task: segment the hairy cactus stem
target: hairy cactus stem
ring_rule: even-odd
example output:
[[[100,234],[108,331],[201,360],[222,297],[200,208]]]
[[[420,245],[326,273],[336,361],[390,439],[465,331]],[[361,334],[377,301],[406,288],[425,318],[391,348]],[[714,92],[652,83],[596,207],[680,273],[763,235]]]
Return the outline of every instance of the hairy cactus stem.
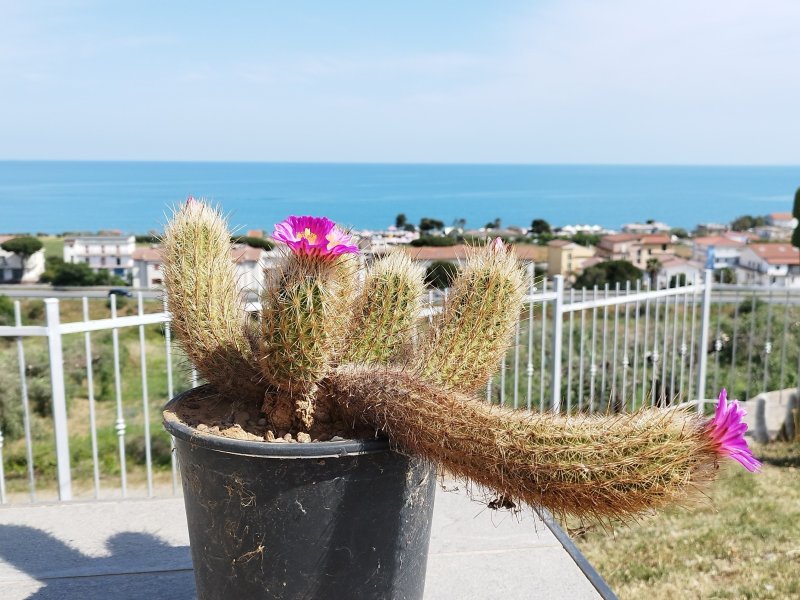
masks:
[[[484,485],[508,499],[546,508],[555,513],[602,519],[624,519],[671,504],[690,501],[715,475],[720,457],[706,433],[700,416],[679,410],[647,410],[626,415],[570,417],[553,414],[524,413],[487,405],[421,379],[416,373],[390,368],[347,365],[333,370],[323,384],[324,391],[353,419],[362,421],[384,432],[402,449],[441,464],[454,475]]]
[[[225,220],[218,210],[201,201],[190,200],[176,209],[166,228],[163,240],[163,278],[168,307],[172,316],[171,325],[178,342],[199,372],[218,392],[233,398],[256,401],[262,398],[268,386],[261,381],[261,373],[253,353],[254,336],[238,290],[235,268],[230,255],[230,233]]]

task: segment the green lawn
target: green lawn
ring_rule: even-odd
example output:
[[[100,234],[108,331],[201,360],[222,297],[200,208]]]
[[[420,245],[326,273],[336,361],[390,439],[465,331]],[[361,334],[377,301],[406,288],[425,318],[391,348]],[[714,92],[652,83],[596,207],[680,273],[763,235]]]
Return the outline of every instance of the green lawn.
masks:
[[[56,257],[63,258],[63,253],[64,243],[63,238],[52,236],[38,238],[43,242],[46,258],[55,256]]]

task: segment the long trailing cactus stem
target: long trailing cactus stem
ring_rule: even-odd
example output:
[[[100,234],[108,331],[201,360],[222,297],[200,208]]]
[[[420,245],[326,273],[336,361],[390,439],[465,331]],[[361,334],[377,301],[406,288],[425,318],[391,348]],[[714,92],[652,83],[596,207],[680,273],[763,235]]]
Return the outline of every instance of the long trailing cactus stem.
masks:
[[[454,282],[441,314],[435,320],[417,361],[417,369],[427,380],[462,391],[471,391],[485,385],[490,375],[496,371],[508,345],[508,341],[519,318],[524,296],[524,274],[514,254],[498,239],[473,251],[464,268]]]
[[[385,364],[399,355],[411,340],[419,316],[420,302],[424,286],[424,269],[414,264],[405,252],[397,251],[375,262],[366,275],[363,284],[354,301],[349,335],[340,361],[350,363]]]
[[[163,281],[172,318],[172,327],[178,342],[202,376],[219,392],[238,399],[261,400],[267,387],[261,382],[260,370],[253,354],[253,338],[248,330],[249,323],[236,283],[236,272],[230,256],[230,234],[226,221],[218,210],[201,201],[191,199],[176,209],[165,230],[163,241]]]
[[[528,413],[491,406],[418,378],[415,374],[391,368],[348,365],[337,368],[325,381],[324,390],[352,417],[382,430],[400,449],[439,463],[454,475],[488,487],[507,499],[549,509],[555,513],[606,519],[631,517],[649,510],[684,501],[714,478],[721,453],[700,416],[680,410],[647,410],[626,415],[567,417],[555,414]]]
[[[349,309],[355,284],[357,261],[351,253],[332,254],[321,257],[317,254],[291,252],[286,255],[281,265],[268,274],[268,280],[262,299],[262,332],[259,359],[264,379],[278,390],[266,396],[263,408],[274,428],[284,431],[294,428],[310,429],[313,423],[315,398],[318,383],[325,374],[344,339],[350,318]],[[304,233],[315,241],[321,236],[307,227]]]

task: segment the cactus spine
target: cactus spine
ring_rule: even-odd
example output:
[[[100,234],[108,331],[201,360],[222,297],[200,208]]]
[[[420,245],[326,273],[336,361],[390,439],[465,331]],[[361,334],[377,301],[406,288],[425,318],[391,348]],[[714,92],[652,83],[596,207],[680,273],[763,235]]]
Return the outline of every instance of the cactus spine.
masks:
[[[598,518],[623,518],[684,500],[716,475],[717,456],[709,439],[703,433],[702,417],[677,410],[648,410],[624,415],[568,417],[550,413],[530,413],[491,406],[456,392],[419,379],[414,374],[391,368],[373,369],[348,364],[331,373],[324,388],[352,416],[380,429],[405,451],[424,456],[442,465],[453,475],[485,485],[507,499],[547,508],[555,513]]]
[[[271,276],[262,298],[262,334],[259,360],[263,377],[279,391],[266,400],[264,408],[276,428],[285,431],[297,423],[307,430],[313,424],[314,400],[317,384],[327,371],[347,330],[349,304],[355,282],[356,262],[350,255],[343,255],[328,261],[313,260],[304,256],[289,254]]]
[[[464,391],[471,391],[481,387],[496,370],[507,348],[509,339],[519,318],[524,295],[524,275],[514,255],[500,243],[495,243],[474,249],[464,268],[456,279],[441,314],[434,321],[432,330],[419,356],[417,367],[423,377],[432,382]]]
[[[266,387],[260,380],[260,371],[253,353],[254,333],[248,327],[248,318],[237,290],[235,269],[230,256],[230,233],[225,220],[218,210],[204,203],[190,199],[175,211],[166,228],[163,240],[163,279],[172,318],[172,327],[178,341],[203,377],[219,391],[237,398],[262,398]]]
[[[419,317],[420,301],[423,291],[424,270],[414,265],[405,252],[395,252],[377,261],[365,276],[364,283],[354,301],[353,320],[341,362],[350,363],[385,364],[397,356],[410,341]]]

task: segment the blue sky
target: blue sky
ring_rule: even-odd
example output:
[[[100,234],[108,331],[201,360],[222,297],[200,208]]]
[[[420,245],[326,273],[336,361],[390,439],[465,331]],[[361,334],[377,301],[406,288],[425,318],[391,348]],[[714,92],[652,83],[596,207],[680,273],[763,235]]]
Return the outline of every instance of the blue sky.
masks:
[[[211,160],[379,162],[747,164],[798,164],[800,133],[800,3],[793,0],[612,0],[446,1],[149,2],[1,0],[0,5],[0,159]]]

